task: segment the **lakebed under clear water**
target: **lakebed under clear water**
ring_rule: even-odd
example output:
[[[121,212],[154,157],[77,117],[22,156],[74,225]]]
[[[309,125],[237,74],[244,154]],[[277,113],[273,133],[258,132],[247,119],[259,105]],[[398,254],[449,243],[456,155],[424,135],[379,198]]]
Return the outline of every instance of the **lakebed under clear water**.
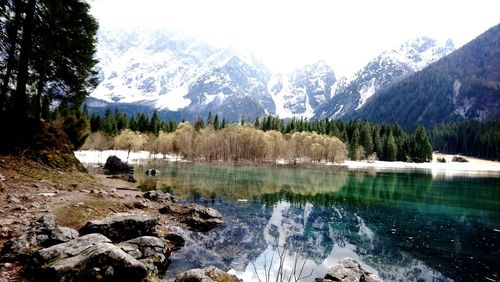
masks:
[[[496,281],[500,279],[500,176],[468,176],[438,177],[425,173],[355,172],[314,169],[154,163],[137,166],[135,176],[145,189],[161,189],[174,193],[181,202],[196,203],[215,208],[221,212],[225,221],[223,225],[207,233],[195,233],[178,229],[186,239],[186,246],[172,256],[166,277],[173,277],[184,270],[213,265],[237,275],[245,281],[264,281],[266,276],[274,277],[280,273],[287,277],[292,273],[306,282],[323,276],[331,266],[344,257],[355,258],[385,281],[473,281],[485,280]],[[144,172],[147,168],[158,168],[161,173],[157,177],[146,176]]]

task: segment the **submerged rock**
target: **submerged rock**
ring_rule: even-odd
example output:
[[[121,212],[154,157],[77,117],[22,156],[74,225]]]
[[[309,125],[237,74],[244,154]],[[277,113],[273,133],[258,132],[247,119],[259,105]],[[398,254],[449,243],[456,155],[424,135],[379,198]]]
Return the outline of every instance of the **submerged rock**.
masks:
[[[201,269],[192,269],[184,272],[180,274],[176,277],[175,282],[213,282],[211,281],[218,282],[237,282],[242,281],[235,276],[227,273],[213,266],[212,266]]]
[[[151,216],[143,214],[121,213],[115,213],[117,214],[112,214],[103,219],[90,221],[85,224],[85,226],[80,229],[80,234],[101,233],[110,239],[114,242],[119,242],[142,236],[154,235],[154,229],[158,222],[157,219]]]
[[[324,278],[318,278],[314,281],[319,282],[340,281],[343,282],[379,282],[381,281],[376,275],[365,269],[355,260],[351,258],[345,258],[340,261],[328,271]]]
[[[128,254],[118,247],[111,244],[109,239],[100,234],[89,234],[71,241],[40,250],[35,255],[34,260],[39,267],[39,273],[38,277],[45,281],[141,281],[147,276],[148,272],[146,266]]]
[[[154,191],[149,191],[144,194],[144,198],[151,200],[157,201],[162,200],[168,201],[174,203],[176,202],[176,200],[175,196],[169,193],[166,193],[160,190],[152,190]]]
[[[160,213],[167,214],[174,214],[180,216],[180,221],[186,224],[188,228],[194,231],[208,231],[222,224],[223,222],[221,214],[216,210],[212,208],[205,207],[195,204],[183,206],[175,205],[168,205],[159,209]]]
[[[168,264],[168,259],[170,255],[171,251],[166,245],[164,241],[159,238],[150,236],[143,236],[120,243],[118,246],[124,251],[147,266],[151,274],[157,275],[165,271]]]
[[[154,176],[152,177],[159,175],[160,173],[160,171],[156,169],[147,169],[145,173],[147,174],[145,175],[152,176]]]
[[[115,156],[109,156],[106,161],[104,168],[106,170],[110,173],[114,174],[115,173],[128,173],[132,171],[133,171],[133,167],[124,162],[119,158]]]
[[[71,228],[58,226],[55,222],[54,216],[51,213],[43,216],[31,224],[27,231],[24,232],[20,237],[13,239],[6,243],[2,251],[2,257],[6,259],[17,259],[23,256],[30,255],[39,249],[47,247],[72,240],[78,237],[79,235],[77,231]]]

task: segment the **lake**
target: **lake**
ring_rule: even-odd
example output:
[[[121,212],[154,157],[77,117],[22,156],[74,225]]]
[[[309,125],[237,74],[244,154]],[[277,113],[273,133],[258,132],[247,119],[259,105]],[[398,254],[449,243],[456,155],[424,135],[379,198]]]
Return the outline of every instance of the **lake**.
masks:
[[[268,275],[273,281],[279,273],[287,279],[293,273],[304,281],[313,281],[317,277],[322,277],[339,260],[345,257],[355,258],[385,281],[500,281],[500,178],[491,176],[475,177],[440,177],[424,173],[354,172],[323,169],[309,169],[266,167],[225,166],[162,163],[136,166],[135,176],[146,189],[161,189],[175,194],[181,203],[196,203],[217,209],[224,216],[225,224],[207,233],[198,233],[174,229],[186,239],[185,247],[172,255],[167,277],[173,277],[184,270],[213,265],[237,275],[245,281],[265,281]],[[162,173],[156,177],[145,176],[146,168],[158,168]]]

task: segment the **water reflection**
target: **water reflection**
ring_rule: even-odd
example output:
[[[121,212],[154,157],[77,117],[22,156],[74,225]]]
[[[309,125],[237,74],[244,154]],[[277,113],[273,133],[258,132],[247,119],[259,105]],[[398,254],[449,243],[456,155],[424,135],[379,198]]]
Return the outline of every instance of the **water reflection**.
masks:
[[[217,208],[225,218],[226,224],[208,233],[194,233],[182,231],[188,242],[183,250],[173,256],[172,264],[167,275],[171,277],[184,269],[214,265],[237,274],[246,281],[257,281],[257,274],[262,278],[268,268],[274,276],[278,270],[279,262],[270,267],[271,259],[277,260],[279,247],[286,247],[285,264],[288,273],[292,272],[295,258],[306,263],[304,273],[314,272],[312,278],[300,281],[312,281],[314,277],[320,277],[337,261],[346,256],[357,258],[386,280],[425,281],[499,279],[499,253],[500,227],[500,182],[498,178],[470,178],[462,177],[434,179],[431,174],[401,173],[360,173],[251,167],[223,167],[196,165],[169,165],[160,168],[160,177],[152,178],[141,174],[142,167],[136,170],[136,176],[145,187],[163,188],[187,202],[195,202]]]

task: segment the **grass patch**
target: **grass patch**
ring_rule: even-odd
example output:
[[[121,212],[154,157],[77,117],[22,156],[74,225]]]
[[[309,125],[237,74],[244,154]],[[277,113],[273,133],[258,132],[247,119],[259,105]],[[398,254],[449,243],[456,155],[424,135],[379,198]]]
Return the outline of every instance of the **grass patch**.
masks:
[[[60,226],[65,226],[77,229],[81,228],[87,221],[104,218],[111,212],[120,212],[128,210],[126,204],[113,199],[95,197],[93,196],[88,196],[86,198],[70,202],[66,205],[59,207],[54,210],[54,214],[57,222]]]

